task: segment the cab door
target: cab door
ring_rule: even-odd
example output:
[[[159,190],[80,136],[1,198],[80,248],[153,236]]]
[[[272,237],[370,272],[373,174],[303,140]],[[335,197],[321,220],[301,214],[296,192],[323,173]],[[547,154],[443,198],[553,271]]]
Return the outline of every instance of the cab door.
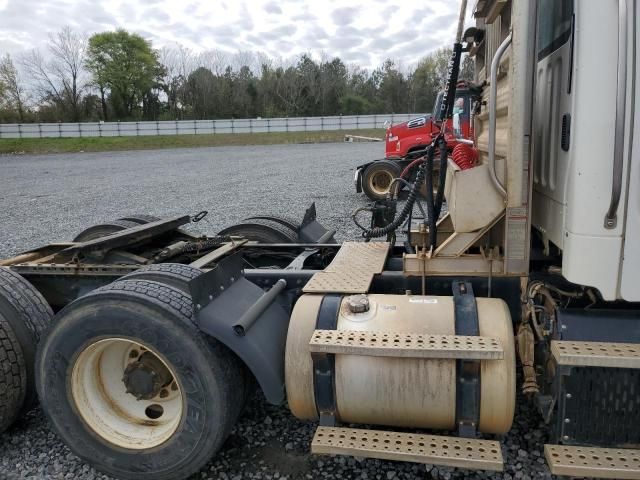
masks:
[[[537,47],[536,88],[534,100],[533,155],[533,195],[532,224],[550,241],[562,249],[565,206],[564,191],[567,176],[571,143],[571,113],[573,42],[574,8],[574,0],[538,0],[537,13]]]

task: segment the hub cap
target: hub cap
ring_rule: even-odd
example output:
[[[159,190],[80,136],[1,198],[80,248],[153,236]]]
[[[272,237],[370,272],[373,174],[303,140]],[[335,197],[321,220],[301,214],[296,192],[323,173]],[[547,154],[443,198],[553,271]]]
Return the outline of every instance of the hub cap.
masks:
[[[387,193],[393,179],[393,175],[389,172],[385,171],[380,171],[373,174],[370,178],[370,188],[378,194],[383,195]]]
[[[170,365],[148,346],[138,342],[121,338],[112,338],[98,341],[85,348],[78,356],[72,370],[71,393],[76,407],[84,422],[101,438],[111,443],[127,449],[144,449],[156,447],[169,439],[176,432],[184,413],[184,396]]]

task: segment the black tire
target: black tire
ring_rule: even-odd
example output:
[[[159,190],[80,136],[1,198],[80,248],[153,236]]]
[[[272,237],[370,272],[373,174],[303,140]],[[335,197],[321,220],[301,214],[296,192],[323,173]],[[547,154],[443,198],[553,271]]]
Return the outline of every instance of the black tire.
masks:
[[[9,323],[0,316],[0,433],[4,432],[17,418],[25,400],[27,383],[27,376],[25,360],[19,343]]]
[[[223,236],[237,236],[263,243],[296,243],[298,240],[298,235],[296,231],[276,221],[256,218],[257,219],[247,219],[240,223],[227,228],[219,232],[218,235]]]
[[[34,366],[38,341],[49,326],[53,315],[53,311],[44,298],[25,278],[5,267],[0,267],[0,320],[5,327],[5,334],[8,339],[11,334],[18,343],[24,370],[21,374],[25,377],[24,393],[15,413],[17,415],[26,412],[36,404],[37,398],[35,383],[35,371]],[[7,412],[17,407],[7,407],[0,404],[0,409],[6,408]],[[18,358],[11,363],[16,364],[22,363]],[[15,346],[11,349],[16,353],[15,343],[11,342]]]
[[[185,478],[201,469],[220,448],[233,427],[245,402],[244,365],[226,347],[201,333],[193,321],[191,299],[181,291],[159,283],[143,280],[121,280],[96,290],[71,303],[58,314],[55,325],[40,346],[37,361],[37,385],[42,405],[54,428],[74,453],[101,471],[118,478],[139,480],[152,479],[156,480]],[[123,338],[154,348],[175,374],[175,380],[185,391],[182,404],[185,410],[174,432],[162,443],[152,448],[124,448],[108,441],[92,429],[79,413],[71,385],[72,372],[79,356],[99,340]],[[136,423],[136,428],[147,428]]]
[[[266,220],[273,221],[282,225],[291,230],[296,231],[300,228],[301,224],[300,221],[287,216],[279,215],[266,215],[264,216],[260,216],[250,217],[243,220],[243,222],[247,222],[255,220]]]
[[[137,224],[145,224],[155,222],[161,220],[160,218],[152,215],[142,214],[134,214],[129,216],[117,219],[120,221],[128,221],[133,222]]]
[[[84,230],[77,235],[73,240],[73,242],[83,242],[96,239],[101,238],[126,229],[138,226],[141,224],[139,223],[128,220],[117,220],[107,223],[95,225]]]
[[[362,188],[364,193],[372,200],[381,200],[386,198],[389,187],[393,179],[399,177],[402,172],[401,168],[396,162],[385,160],[380,160],[372,163],[364,170],[362,177]]]
[[[123,280],[128,279],[133,279],[154,281],[168,285],[178,289],[189,295],[190,293],[188,285],[190,281],[202,274],[202,270],[187,265],[174,263],[163,263],[145,266],[129,274],[122,278]]]

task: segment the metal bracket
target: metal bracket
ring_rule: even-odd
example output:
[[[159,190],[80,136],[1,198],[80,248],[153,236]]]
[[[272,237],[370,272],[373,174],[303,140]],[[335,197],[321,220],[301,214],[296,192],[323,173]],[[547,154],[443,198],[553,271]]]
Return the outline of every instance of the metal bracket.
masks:
[[[248,367],[260,385],[267,400],[273,404],[280,404],[285,401],[284,380],[284,354],[288,327],[289,311],[275,298],[280,294],[285,295],[285,281],[275,282],[277,286],[265,294],[264,290],[248,280],[243,275],[241,254],[235,254],[220,261],[215,268],[193,279],[188,285],[194,302],[196,324],[205,333],[212,336],[232,350]],[[237,335],[240,328],[242,335]]]
[[[321,426],[335,426],[337,409],[335,395],[335,355],[326,353],[311,353],[313,364],[313,376],[314,394],[316,406]],[[338,315],[342,299],[341,295],[327,295],[322,300],[316,321],[316,329],[327,330],[335,330],[337,326]]]
[[[473,360],[458,360],[456,367],[457,386],[456,391],[456,422],[458,426],[458,434],[462,437],[471,438],[476,436],[480,413],[480,362]],[[455,327],[456,335],[479,336],[479,329],[477,307],[472,285],[469,281],[452,281],[453,298],[455,317]]]

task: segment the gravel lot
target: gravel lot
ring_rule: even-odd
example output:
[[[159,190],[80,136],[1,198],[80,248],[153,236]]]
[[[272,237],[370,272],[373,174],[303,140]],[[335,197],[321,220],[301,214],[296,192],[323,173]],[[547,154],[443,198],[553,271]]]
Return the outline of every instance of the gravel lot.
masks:
[[[0,157],[0,258],[49,242],[69,240],[84,227],[132,213],[146,213],[164,216],[209,210],[209,216],[197,226],[202,232],[213,233],[252,214],[273,212],[300,217],[310,202],[316,201],[320,222],[338,231],[338,240],[353,239],[359,232],[351,223],[350,212],[365,200],[352,189],[353,168],[360,163],[382,156],[381,144],[327,144],[195,149],[88,154]],[[271,407],[257,394],[222,451],[195,479],[343,479],[486,478],[524,479],[550,477],[543,458],[543,443],[547,433],[533,409],[525,402],[520,402],[513,429],[501,442],[507,463],[505,473],[493,475],[420,465],[342,457],[313,457],[307,452],[316,425],[298,421],[283,407]],[[40,410],[36,409],[0,437],[0,479],[108,479],[79,460],[57,439]]]

